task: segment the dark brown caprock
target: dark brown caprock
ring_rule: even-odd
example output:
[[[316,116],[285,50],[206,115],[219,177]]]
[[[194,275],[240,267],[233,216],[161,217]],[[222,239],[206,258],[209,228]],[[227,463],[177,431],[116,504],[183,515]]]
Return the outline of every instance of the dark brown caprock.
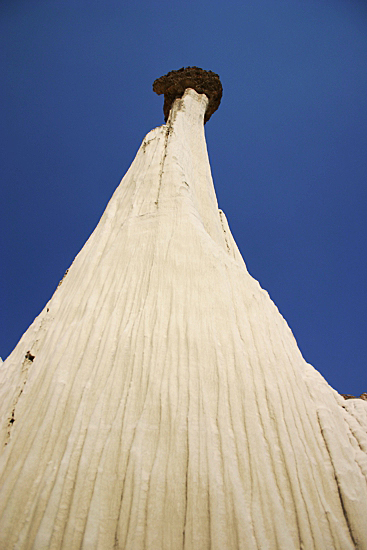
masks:
[[[172,105],[176,98],[181,98],[184,93],[185,89],[190,88],[194,89],[197,93],[206,94],[209,100],[208,106],[204,118],[204,124],[208,121],[212,115],[219,107],[222,95],[222,87],[219,76],[215,73],[211,71],[206,71],[197,67],[184,67],[178,70],[171,71],[165,75],[155,80],[153,84],[153,91],[159,95],[164,94],[164,105],[163,109],[166,122]]]

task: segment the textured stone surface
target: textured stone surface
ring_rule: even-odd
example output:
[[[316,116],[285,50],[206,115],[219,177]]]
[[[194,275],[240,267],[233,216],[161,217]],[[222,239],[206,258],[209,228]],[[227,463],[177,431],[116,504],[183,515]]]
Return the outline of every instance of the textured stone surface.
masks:
[[[155,80],[153,84],[153,91],[159,95],[164,94],[164,111],[165,121],[167,121],[172,104],[177,98],[181,98],[186,88],[194,89],[199,94],[204,94],[208,97],[209,101],[204,118],[204,122],[208,121],[213,113],[218,109],[222,95],[222,86],[218,75],[211,71],[206,71],[197,67],[188,67],[172,71],[165,75]]]
[[[0,369],[0,550],[144,550],[285,550],[367,549],[367,402],[361,399],[344,400],[302,356],[288,325],[259,283],[250,276],[233,239],[224,214],[218,209],[206,150],[203,121],[208,99],[189,89],[174,104],[167,123],[147,134],[128,172],[114,194],[93,234],[75,259],[61,285]]]

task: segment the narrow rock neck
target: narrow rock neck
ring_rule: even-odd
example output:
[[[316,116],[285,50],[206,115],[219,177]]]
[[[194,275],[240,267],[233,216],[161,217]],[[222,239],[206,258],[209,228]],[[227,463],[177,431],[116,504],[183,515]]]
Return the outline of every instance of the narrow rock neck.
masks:
[[[206,94],[199,94],[191,89],[187,89],[181,99],[176,99],[172,107],[166,126],[166,141],[162,166],[160,198],[162,202],[172,196],[172,193],[181,195],[189,201],[188,206],[194,209],[206,232],[219,244],[225,247],[225,243],[218,209],[218,205],[213,183],[206,145],[204,129],[204,117],[208,102]]]

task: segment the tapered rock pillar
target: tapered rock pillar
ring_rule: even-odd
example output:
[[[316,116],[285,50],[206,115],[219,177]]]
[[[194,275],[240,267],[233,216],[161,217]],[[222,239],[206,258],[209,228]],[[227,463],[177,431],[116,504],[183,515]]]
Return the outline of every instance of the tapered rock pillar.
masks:
[[[0,461],[0,549],[135,550],[341,549],[367,548],[367,404],[361,400],[343,400],[302,357],[291,331],[270,298],[247,271],[222,212],[218,209],[206,148],[203,123],[209,99],[189,87],[173,104],[166,124],[147,134],[130,168],[114,194],[93,234],[75,259],[58,289],[0,369],[1,452]]]

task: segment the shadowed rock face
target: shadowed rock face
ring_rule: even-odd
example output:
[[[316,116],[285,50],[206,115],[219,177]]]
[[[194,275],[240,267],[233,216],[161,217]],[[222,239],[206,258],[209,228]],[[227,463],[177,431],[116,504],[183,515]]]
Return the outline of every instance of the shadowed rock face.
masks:
[[[159,95],[164,94],[164,105],[163,109],[166,122],[172,105],[176,98],[181,98],[186,88],[191,88],[200,94],[204,93],[208,97],[209,102],[204,119],[204,124],[208,121],[212,115],[219,107],[222,95],[222,86],[218,75],[211,71],[206,71],[197,67],[184,67],[178,70],[171,71],[165,75],[155,80],[153,84],[153,91]]]

